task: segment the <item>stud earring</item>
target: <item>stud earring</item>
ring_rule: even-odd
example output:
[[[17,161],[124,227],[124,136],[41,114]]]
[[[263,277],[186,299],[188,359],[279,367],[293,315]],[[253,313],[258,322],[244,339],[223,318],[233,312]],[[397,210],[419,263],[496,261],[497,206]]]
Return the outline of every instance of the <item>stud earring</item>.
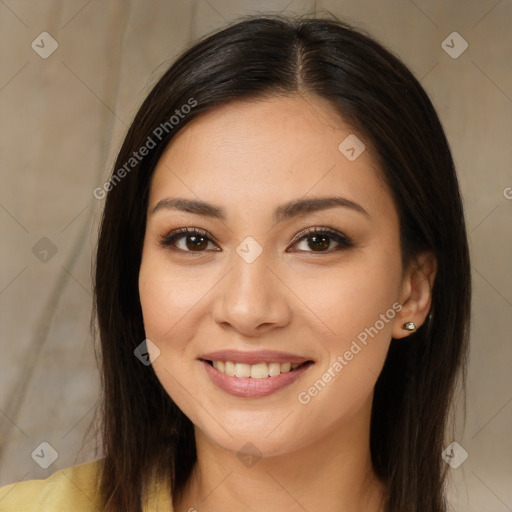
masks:
[[[402,325],[402,327],[403,329],[408,331],[413,332],[416,330],[416,326],[414,322],[407,322]]]

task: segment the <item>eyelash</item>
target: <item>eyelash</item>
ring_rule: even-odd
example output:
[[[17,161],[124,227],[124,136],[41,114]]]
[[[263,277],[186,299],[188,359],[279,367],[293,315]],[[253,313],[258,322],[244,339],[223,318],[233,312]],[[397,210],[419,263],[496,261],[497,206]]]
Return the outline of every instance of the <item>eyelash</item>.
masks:
[[[298,251],[316,254],[323,253],[328,254],[350,248],[355,245],[351,238],[329,227],[315,227],[313,228],[308,228],[298,233],[292,242],[294,245],[303,240],[313,236],[326,236],[339,244],[337,248],[324,251]],[[178,228],[161,237],[159,243],[164,248],[169,248],[176,251],[184,253],[201,253],[206,251],[190,251],[176,248],[171,246],[175,241],[186,236],[199,236],[206,239],[209,242],[214,242],[206,231],[196,228]]]

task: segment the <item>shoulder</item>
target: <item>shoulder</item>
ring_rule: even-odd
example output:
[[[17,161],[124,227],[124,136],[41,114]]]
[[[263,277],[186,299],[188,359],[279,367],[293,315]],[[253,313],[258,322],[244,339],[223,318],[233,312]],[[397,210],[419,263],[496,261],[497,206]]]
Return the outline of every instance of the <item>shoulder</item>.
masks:
[[[46,479],[23,481],[11,484],[0,488],[0,512],[96,512],[100,510],[98,489],[102,458],[94,461],[69,467],[56,472]]]

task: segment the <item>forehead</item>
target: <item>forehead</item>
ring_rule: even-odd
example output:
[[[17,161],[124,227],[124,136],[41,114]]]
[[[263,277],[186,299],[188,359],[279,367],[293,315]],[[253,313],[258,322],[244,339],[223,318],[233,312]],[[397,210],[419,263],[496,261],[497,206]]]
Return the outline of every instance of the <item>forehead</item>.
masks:
[[[258,101],[235,101],[221,106],[198,117],[185,126],[171,142],[160,159],[153,175],[150,196],[150,207],[165,196],[177,196],[202,199],[226,205],[238,203],[238,206],[261,208],[310,195],[341,194],[365,205],[368,210],[378,214],[393,208],[391,197],[380,176],[380,171],[364,137],[344,122],[328,101],[317,97],[296,95],[292,96],[278,96]],[[363,148],[364,143],[364,151],[353,160],[354,151],[346,153],[347,147],[358,152]]]

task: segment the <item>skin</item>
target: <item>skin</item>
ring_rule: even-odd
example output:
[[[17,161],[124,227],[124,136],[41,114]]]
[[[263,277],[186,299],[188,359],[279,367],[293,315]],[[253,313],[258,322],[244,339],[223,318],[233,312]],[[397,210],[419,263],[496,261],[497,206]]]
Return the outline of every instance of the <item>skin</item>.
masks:
[[[177,512],[185,512],[192,507],[200,511],[297,511],[378,512],[382,505],[383,486],[373,474],[369,448],[370,418],[374,386],[385,360],[390,341],[408,336],[401,324],[412,320],[419,328],[429,311],[436,264],[431,253],[421,253],[413,266],[401,268],[398,214],[367,143],[365,152],[351,162],[337,148],[351,132],[364,142],[364,138],[337,116],[328,101],[312,96],[295,95],[226,104],[190,122],[171,143],[159,161],[152,179],[139,285],[146,335],[160,350],[152,365],[163,387],[195,425],[198,460],[183,499],[174,505]],[[234,397],[214,386],[197,357],[208,352],[229,348],[245,351],[276,350],[307,357],[315,362],[297,382],[271,395],[255,399]],[[374,325],[397,301],[402,307],[329,383],[306,404],[300,403],[297,394],[308,390],[350,346],[364,329]],[[339,195],[358,203],[368,212],[368,216],[349,208],[337,207],[309,213],[274,225],[271,213],[275,207],[294,199]],[[166,207],[151,213],[157,203],[168,197],[199,199],[222,207],[227,214],[224,221]],[[292,241],[304,228],[329,227],[352,238],[355,246],[337,251],[338,242],[328,238],[326,247],[316,251],[310,237]],[[174,242],[175,250],[159,243],[169,231],[183,227],[205,229],[211,241],[197,252],[186,235]],[[264,251],[250,264],[235,251],[248,235],[254,238]],[[236,455],[246,443],[253,443],[262,457],[248,468]]]

